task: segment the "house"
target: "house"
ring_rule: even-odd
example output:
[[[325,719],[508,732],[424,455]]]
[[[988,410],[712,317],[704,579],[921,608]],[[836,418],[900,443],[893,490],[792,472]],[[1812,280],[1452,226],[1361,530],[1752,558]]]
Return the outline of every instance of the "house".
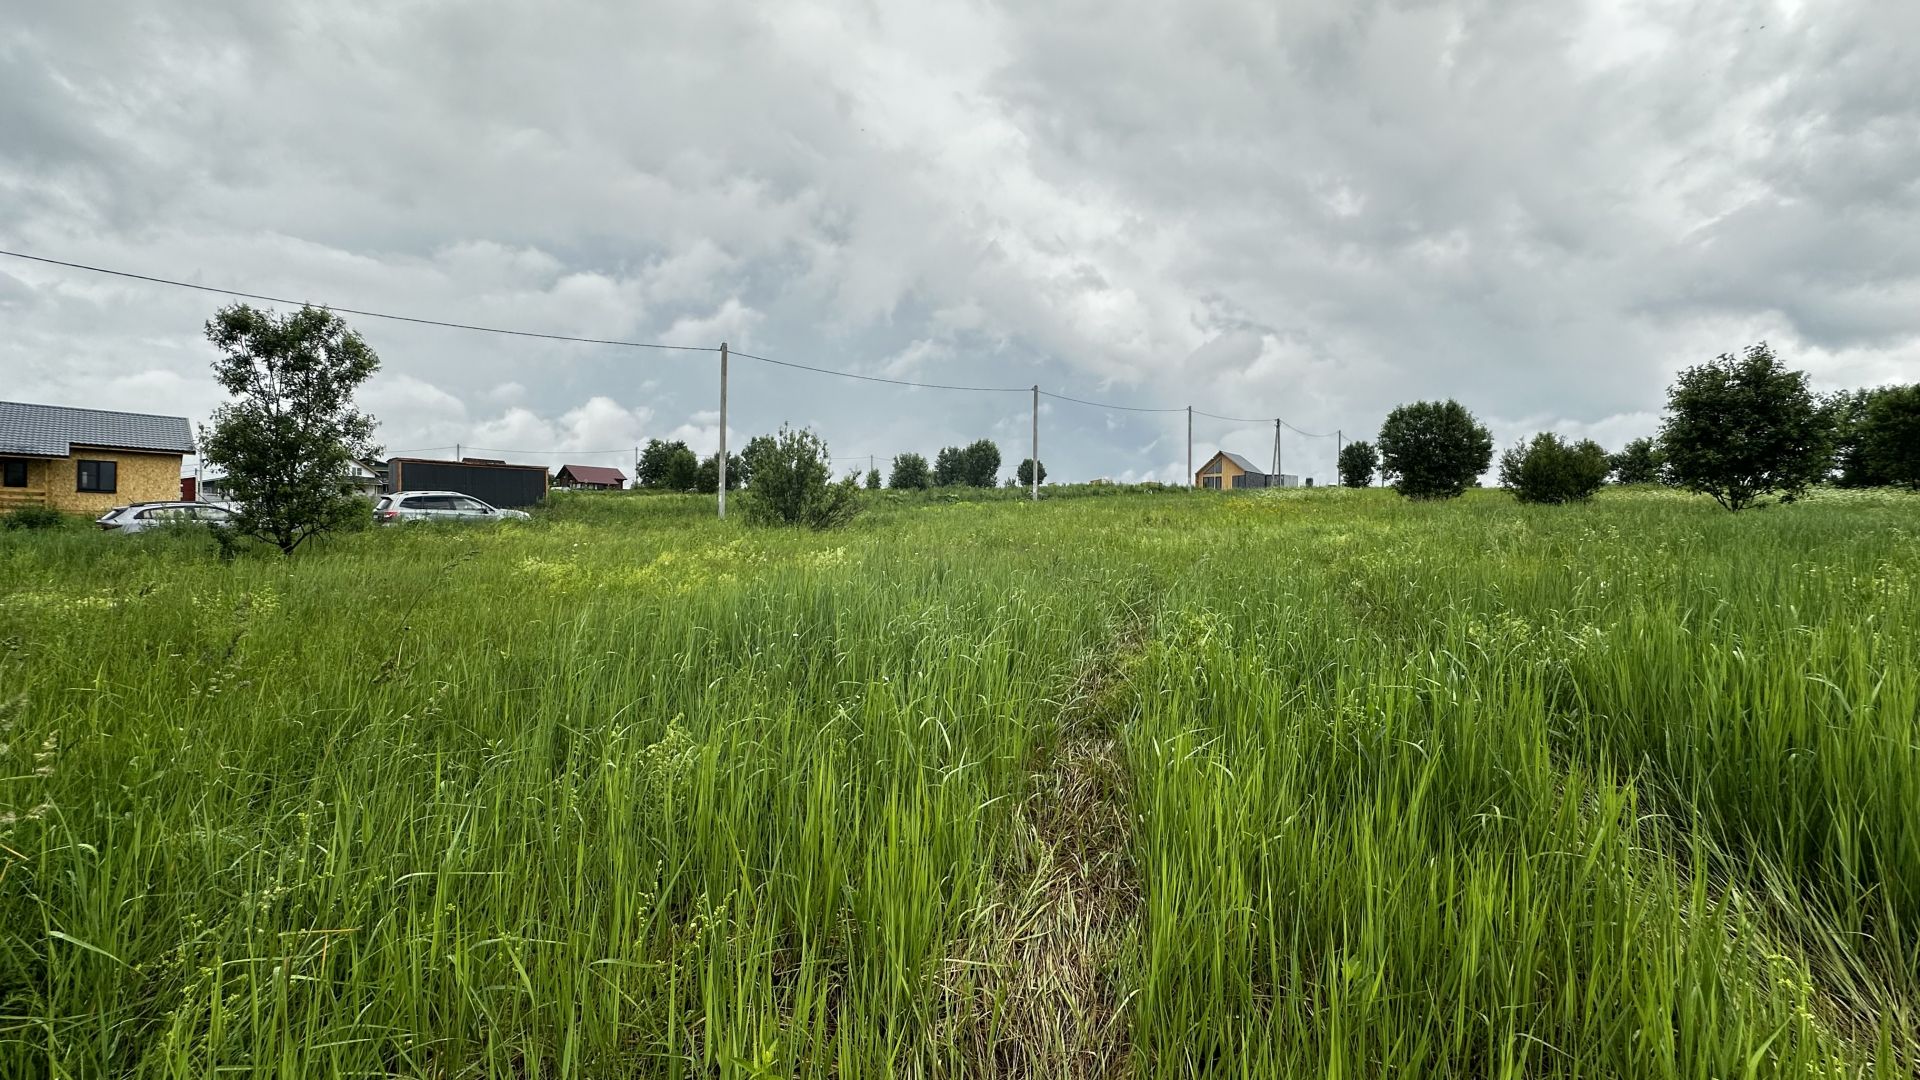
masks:
[[[624,488],[626,481],[624,474],[618,468],[567,464],[560,467],[553,480],[553,485],[557,487],[596,490],[618,490]]]
[[[95,514],[134,502],[179,499],[182,457],[194,451],[189,420],[179,417],[0,401],[0,510],[37,506],[75,513]]]
[[[464,459],[460,461],[396,457],[388,461],[388,492],[395,493],[410,491],[454,491],[480,499],[498,508],[518,508],[536,504],[547,496],[549,483],[548,469],[542,465],[516,465],[488,459]]]
[[[1291,474],[1268,474],[1262,472],[1247,458],[1231,452],[1219,451],[1202,466],[1195,476],[1195,487],[1219,490],[1246,489],[1300,486],[1298,477]]]
[[[226,502],[233,500],[233,494],[223,474],[216,474],[183,477],[181,484],[181,498],[191,501]],[[371,500],[377,498],[383,489],[382,466],[351,458],[347,465],[344,479],[354,492]]]

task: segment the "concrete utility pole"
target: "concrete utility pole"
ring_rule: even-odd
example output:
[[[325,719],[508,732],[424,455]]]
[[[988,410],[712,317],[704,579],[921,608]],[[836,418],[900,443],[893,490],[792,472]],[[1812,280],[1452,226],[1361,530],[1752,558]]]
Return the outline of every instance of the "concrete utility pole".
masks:
[[[1336,486],[1343,482],[1339,460],[1340,454],[1343,447],[1343,433],[1341,429],[1336,429],[1336,457],[1335,468]]]
[[[723,341],[720,347],[720,394],[718,451],[717,455],[718,499],[717,507],[719,519],[724,520],[726,513],[727,467],[727,383],[729,352],[728,344]]]
[[[1281,455],[1280,443],[1281,439],[1281,420],[1276,417],[1272,472],[1277,484],[1280,473]]]
[[[1187,412],[1187,445],[1186,468],[1190,486],[1196,486],[1197,482],[1193,474],[1192,463],[1192,444],[1193,410],[1191,404],[1185,408]]]
[[[1032,451],[1030,475],[1031,499],[1037,503],[1040,466],[1038,443],[1038,406],[1039,388],[1036,383],[1032,389]]]

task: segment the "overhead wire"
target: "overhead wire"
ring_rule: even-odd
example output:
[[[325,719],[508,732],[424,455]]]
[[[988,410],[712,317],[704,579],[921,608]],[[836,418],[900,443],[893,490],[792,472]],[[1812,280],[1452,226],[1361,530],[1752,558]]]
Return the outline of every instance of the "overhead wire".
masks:
[[[390,321],[534,339],[667,351],[718,353],[717,347],[680,345],[522,330],[332,305],[324,305],[335,312]],[[310,303],[267,294],[185,281],[4,249],[0,249],[0,255],[32,262],[190,290],[289,305]],[[844,371],[729,349],[730,356],[776,366],[868,382],[912,388],[984,393],[1032,393],[1038,388],[937,383]],[[1096,401],[1039,389],[1039,396],[1098,409],[1153,414],[1191,413],[1207,418],[1236,423],[1266,423],[1270,418],[1247,418],[1227,416],[1185,407],[1151,407]],[[595,455],[627,453],[629,449],[560,451],[517,450],[477,447],[472,448],[494,453]],[[1306,432],[1281,419],[1286,428],[1306,438],[1328,438],[1334,435]],[[444,446],[395,453],[413,453],[456,448]]]

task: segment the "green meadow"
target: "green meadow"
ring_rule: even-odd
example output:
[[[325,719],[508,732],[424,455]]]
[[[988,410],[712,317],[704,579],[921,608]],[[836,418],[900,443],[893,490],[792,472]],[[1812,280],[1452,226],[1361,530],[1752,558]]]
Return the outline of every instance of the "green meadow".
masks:
[[[1827,494],[1740,515],[1664,490],[1615,489],[1585,506],[1524,507],[1493,491],[1438,505],[1341,490],[961,500],[878,495],[850,528],[815,534],[716,522],[698,497],[584,494],[495,529],[413,526],[342,535],[298,555],[219,560],[205,536],[0,532],[0,1077],[1817,1077],[1914,1075],[1920,1008],[1920,497]]]

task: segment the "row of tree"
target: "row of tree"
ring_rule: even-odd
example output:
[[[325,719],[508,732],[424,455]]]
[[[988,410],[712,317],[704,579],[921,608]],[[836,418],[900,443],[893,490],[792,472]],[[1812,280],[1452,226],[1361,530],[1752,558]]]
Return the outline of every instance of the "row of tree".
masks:
[[[917,490],[948,486],[991,487],[998,483],[1001,459],[999,447],[991,440],[982,439],[963,447],[951,446],[941,449],[931,466],[923,455],[905,452],[894,458],[885,486],[896,489]],[[718,453],[699,459],[684,441],[652,439],[644,446],[636,466],[636,486],[650,490],[713,494],[719,489]],[[727,455],[727,484],[729,491],[753,485],[758,460],[777,443],[777,436],[761,435],[753,437],[741,453]],[[1009,482],[1024,486],[1032,483],[1033,460],[1023,458]],[[881,471],[876,468],[867,471],[863,479],[868,490],[882,487]],[[1038,467],[1042,483],[1047,475],[1043,463]]]
[[[1789,501],[1822,481],[1850,487],[1893,486],[1920,488],[1920,385],[1859,389],[1821,397],[1810,390],[1806,373],[1787,368],[1764,342],[1682,371],[1669,390],[1666,414],[1658,437],[1634,439],[1613,455],[1590,439],[1572,443],[1552,433],[1538,433],[1499,455],[1500,484],[1525,502],[1558,503],[1588,499],[1610,478],[1621,484],[1663,483],[1710,495],[1731,511],[1757,506],[1773,495]],[[1357,442],[1343,448],[1337,461],[1342,484],[1367,487],[1377,471],[1403,495],[1422,499],[1456,497],[1493,464],[1493,440],[1487,429],[1457,401],[1404,404],[1389,414],[1375,443]]]

